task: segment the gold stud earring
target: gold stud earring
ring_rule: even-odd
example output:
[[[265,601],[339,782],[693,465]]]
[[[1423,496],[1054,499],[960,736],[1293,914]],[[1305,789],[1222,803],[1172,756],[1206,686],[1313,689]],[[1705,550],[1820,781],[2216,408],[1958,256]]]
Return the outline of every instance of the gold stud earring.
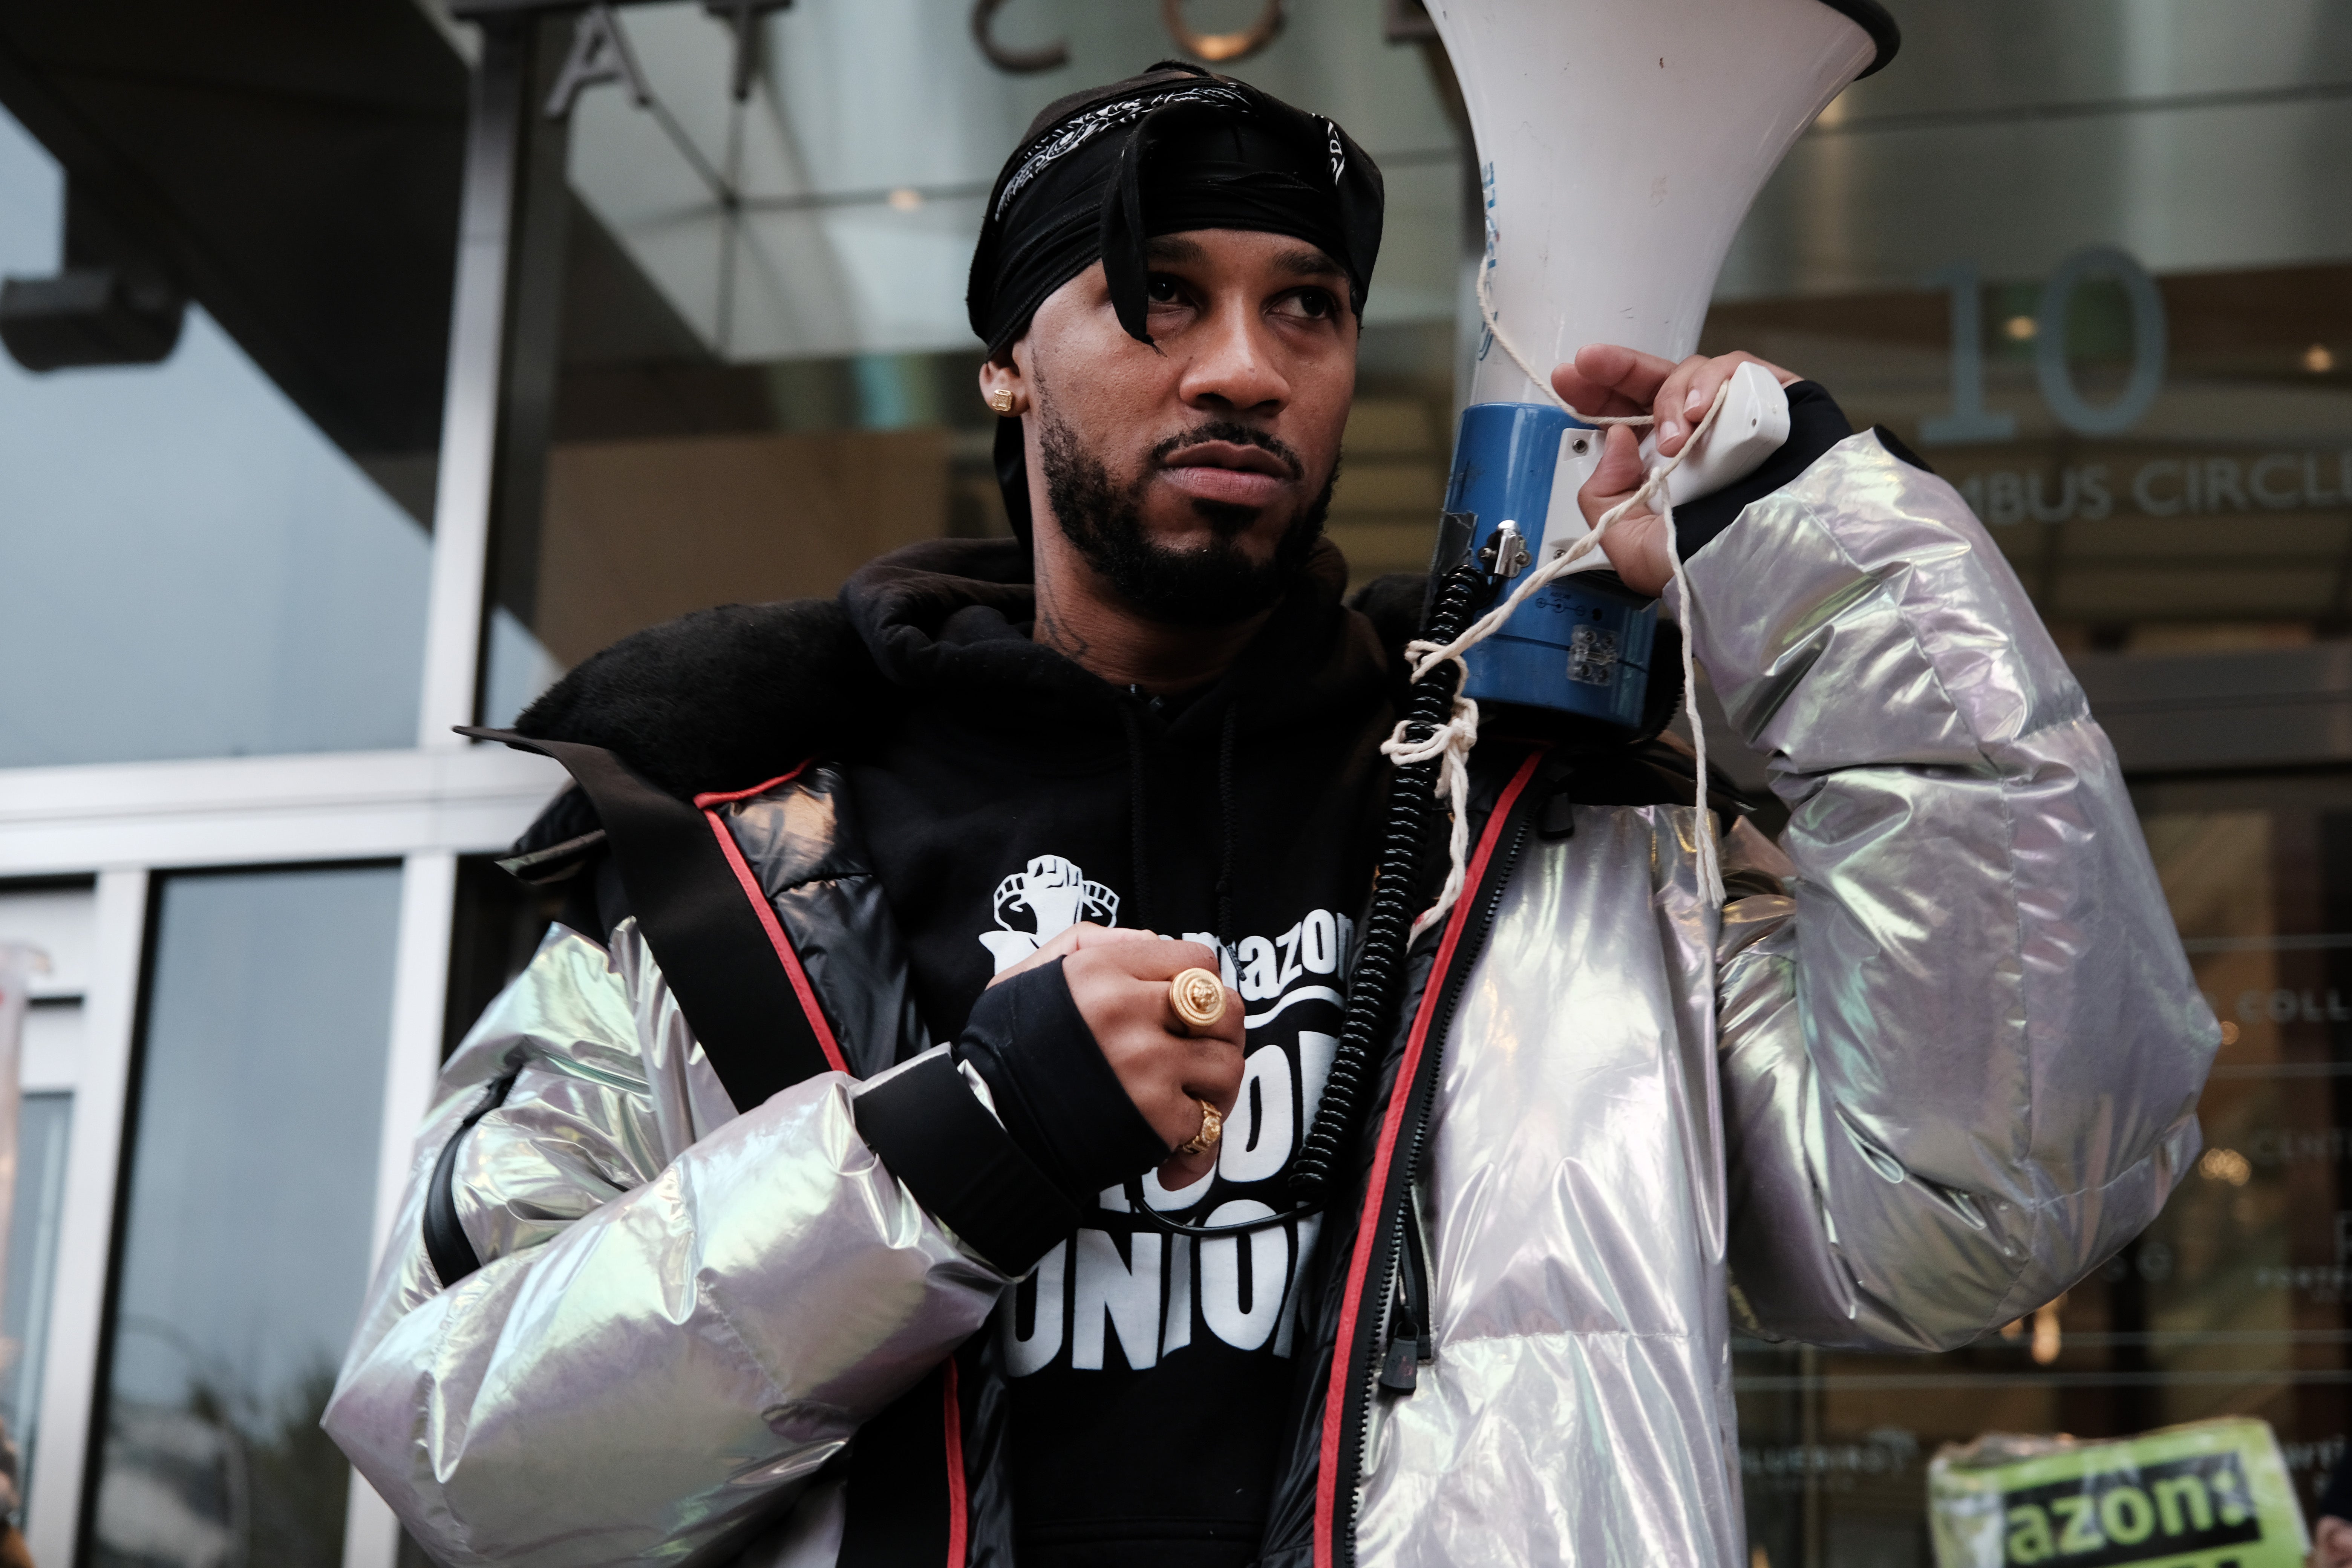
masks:
[[[990,394],[987,400],[990,407],[1000,416],[1008,416],[1013,411],[1014,395],[1009,388],[1001,388]]]

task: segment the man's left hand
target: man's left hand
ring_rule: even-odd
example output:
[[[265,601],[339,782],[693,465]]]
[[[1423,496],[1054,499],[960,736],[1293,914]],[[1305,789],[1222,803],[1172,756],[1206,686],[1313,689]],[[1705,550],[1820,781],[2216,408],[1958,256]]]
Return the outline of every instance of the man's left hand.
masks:
[[[1724,383],[1744,363],[1758,363],[1785,388],[1802,377],[1746,353],[1690,357],[1678,363],[1618,345],[1594,344],[1580,350],[1572,363],[1559,366],[1552,374],[1553,389],[1570,405],[1587,416],[1654,415],[1658,455],[1670,458],[1682,450]],[[1645,509],[1630,512],[1614,525],[1601,545],[1619,576],[1637,593],[1653,595],[1662,593],[1671,575],[1663,521],[1656,512]],[[1578,497],[1589,525],[1640,486],[1645,471],[1633,426],[1609,427],[1601,459]]]

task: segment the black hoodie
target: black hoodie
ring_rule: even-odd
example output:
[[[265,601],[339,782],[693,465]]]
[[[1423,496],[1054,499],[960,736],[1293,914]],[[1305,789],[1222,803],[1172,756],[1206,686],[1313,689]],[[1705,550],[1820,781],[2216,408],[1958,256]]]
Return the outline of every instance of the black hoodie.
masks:
[[[1370,622],[1339,604],[1345,566],[1328,544],[1224,678],[1188,699],[1162,703],[1113,687],[1028,637],[1034,600],[1026,554],[1012,544],[946,542],[899,552],[860,571],[842,601],[897,698],[849,764],[875,866],[911,955],[915,994],[934,1039],[956,1039],[992,976],[1076,919],[1217,942],[1248,1010],[1247,1080],[1225,1131],[1219,1173],[1203,1186],[1168,1196],[1147,1176],[1146,1193],[1178,1218],[1223,1224],[1286,1207],[1285,1175],[1339,1030],[1345,954],[1374,868],[1374,816],[1385,772],[1377,746],[1391,726],[1388,667]],[[1205,1242],[1172,1240],[1137,1217],[1114,1185],[997,1313],[1007,1373],[1014,1525],[1022,1568],[1108,1564],[1241,1564],[1255,1557],[1275,1466],[1297,1331],[1293,1290],[1313,1222]]]

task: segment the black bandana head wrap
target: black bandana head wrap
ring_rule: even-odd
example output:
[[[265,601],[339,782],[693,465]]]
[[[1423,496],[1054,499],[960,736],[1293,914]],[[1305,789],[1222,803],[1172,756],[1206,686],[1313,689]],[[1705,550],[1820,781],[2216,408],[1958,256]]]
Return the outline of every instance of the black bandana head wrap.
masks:
[[[1025,332],[1036,309],[1055,290],[1100,258],[1120,323],[1136,340],[1150,344],[1145,243],[1162,235],[1213,227],[1276,233],[1314,244],[1347,270],[1349,309],[1360,319],[1381,236],[1384,194],[1379,168],[1335,122],[1295,109],[1254,88],[1184,62],[1161,61],[1141,76],[1062,99],[1039,114],[992,189],[970,274],[967,304],[971,327],[997,356]],[[1018,419],[1000,422],[996,464],[1015,533],[1029,538],[1028,496]]]
[[[1254,88],[1181,62],[1162,62],[1139,77],[1058,100],[1040,115],[995,182],[971,270],[967,301],[972,329],[997,355],[1021,335],[1042,300],[1099,258],[1104,262],[1121,324],[1147,343],[1144,245],[1150,237],[1193,229],[1227,228],[1286,234],[1318,247],[1348,270],[1350,309],[1360,316],[1381,238],[1383,209],[1382,179],[1370,159],[1334,122],[1297,110]]]

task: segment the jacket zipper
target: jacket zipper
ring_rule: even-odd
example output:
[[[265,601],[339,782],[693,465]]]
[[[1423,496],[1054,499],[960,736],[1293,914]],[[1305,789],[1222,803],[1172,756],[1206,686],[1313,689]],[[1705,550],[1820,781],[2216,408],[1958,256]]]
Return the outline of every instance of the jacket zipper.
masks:
[[[1444,1041],[1451,1029],[1467,970],[1482,952],[1527,835],[1525,822],[1505,828],[1509,835],[1500,863],[1490,871],[1490,881],[1481,889],[1478,914],[1465,934],[1471,939],[1457,951],[1433,1027],[1424,1070],[1428,1089],[1414,1118],[1407,1155],[1398,1177],[1402,1187],[1394,1222],[1397,1238],[1391,1250],[1391,1289],[1395,1289],[1395,1273],[1409,1255],[1423,1276],[1416,1339],[1433,1347],[1435,1326],[1417,1229],[1413,1195],[1413,1183],[1424,1148],[1434,1103],[1436,1077],[1443,1065]]]
[[[1475,917],[1465,928],[1446,974],[1430,977],[1444,987],[1415,1084],[1399,1086],[1402,1091],[1419,1095],[1404,1161],[1394,1175],[1400,1195],[1384,1224],[1381,1290],[1368,1298],[1387,1308],[1393,1301],[1404,1243],[1402,1224],[1409,1224],[1412,1183],[1424,1147],[1445,1037],[1452,1026],[1465,976],[1482,952],[1528,832],[1524,817],[1503,827],[1508,837],[1498,864],[1492,863],[1479,891]],[[1370,1462],[1370,1415],[1379,1395],[1384,1358],[1376,1351],[1370,1356],[1362,1399],[1353,1417],[1357,1473],[1348,1489],[1344,1518],[1336,1504],[1332,1524],[1334,1561],[1352,1567],[1356,1562],[1355,1524]],[[1424,1303],[1421,1332],[1434,1342],[1433,1313]],[[1508,811],[1517,816],[1522,803],[1513,800]]]
[[[1398,1291],[1391,1304],[1387,1347],[1381,1359],[1380,1386],[1387,1392],[1402,1394],[1415,1392],[1419,1366],[1433,1359],[1433,1328],[1429,1309],[1429,1272],[1422,1233],[1417,1189],[1407,1187],[1402,1227],[1403,1244]]]

